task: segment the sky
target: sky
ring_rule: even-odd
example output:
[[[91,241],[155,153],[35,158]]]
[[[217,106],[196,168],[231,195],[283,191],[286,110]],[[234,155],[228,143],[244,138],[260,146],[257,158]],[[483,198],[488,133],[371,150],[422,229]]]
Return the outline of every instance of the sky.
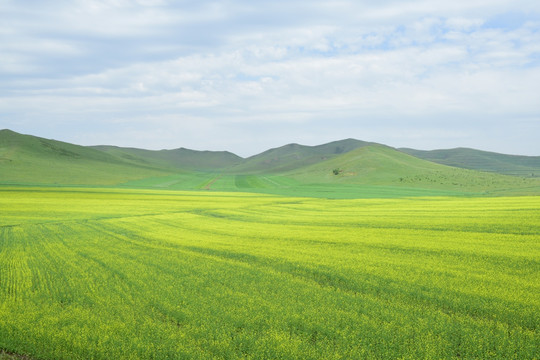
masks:
[[[540,155],[540,2],[536,0],[456,0],[452,1],[278,0],[269,1],[143,0],[0,0],[0,127],[23,133],[85,145],[105,144],[152,149],[228,150],[245,157],[289,143],[316,145],[346,138],[383,143],[391,146],[430,149],[466,147],[511,154]]]

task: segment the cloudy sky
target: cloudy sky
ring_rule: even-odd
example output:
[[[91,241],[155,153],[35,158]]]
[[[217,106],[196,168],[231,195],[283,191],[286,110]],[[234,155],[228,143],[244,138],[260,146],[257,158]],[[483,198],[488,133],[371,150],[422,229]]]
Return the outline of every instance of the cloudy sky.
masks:
[[[244,157],[291,142],[313,145],[350,137],[396,146],[423,149],[466,147],[515,154],[540,155],[540,2],[536,0],[371,1],[357,0],[227,0],[221,1],[169,0],[0,0],[0,128],[86,145],[108,144],[156,149],[184,147],[201,150],[229,150]]]

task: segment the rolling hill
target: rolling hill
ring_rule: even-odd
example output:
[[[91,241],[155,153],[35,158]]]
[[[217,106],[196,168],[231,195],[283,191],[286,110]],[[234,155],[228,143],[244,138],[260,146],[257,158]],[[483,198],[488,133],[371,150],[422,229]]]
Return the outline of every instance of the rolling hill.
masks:
[[[230,152],[224,151],[199,151],[182,148],[170,150],[162,150],[156,151],[133,148],[125,148],[113,146],[91,146],[91,148],[107,153],[123,160],[123,161],[137,165],[146,165],[158,166],[161,168],[179,170],[218,171],[241,163],[244,159]]]
[[[453,149],[425,151],[406,148],[402,148],[398,150],[411,155],[426,160],[450,166],[482,171],[493,172],[509,175],[528,177],[540,177],[540,156],[529,156],[509,155],[477,150],[468,148],[457,148]]]
[[[0,130],[0,183],[55,184],[112,185],[131,180],[153,176],[162,176],[168,174],[168,172],[150,164],[135,165],[99,150],[72,144],[28,135],[24,135],[8,130]]]
[[[293,170],[304,166],[318,163],[338,156],[358,148],[372,144],[371,143],[353,139],[347,139],[339,141],[331,142],[326,144],[315,146],[309,146],[297,144],[290,144],[268,150],[256,155],[250,157],[246,159],[240,164],[227,169],[227,173],[254,174],[264,174],[269,173],[274,174]]]
[[[0,184],[100,185],[185,190],[247,191],[309,196],[321,196],[356,197],[376,189],[375,194],[427,195],[460,194],[540,194],[540,178],[526,178],[472,170],[449,166],[422,159],[384,145],[349,139],[316,146],[292,144],[268,150],[260,154],[244,159],[230,152],[196,151],[183,148],[157,151],[109,146],[95,146],[87,147],[18,133],[8,130],[0,130]],[[534,162],[521,165],[516,161],[515,166],[532,166]]]
[[[148,179],[132,182],[126,185],[164,189],[234,191],[270,193],[293,196],[304,196],[338,198],[432,196],[465,195],[540,194],[540,179],[530,179],[451,167],[420,159],[383,145],[366,145],[339,155],[331,156],[321,161],[278,173],[261,171],[250,174],[237,172],[214,174],[195,173],[187,177],[183,175]],[[294,145],[278,148],[285,156],[289,147],[293,155],[298,153],[293,150],[306,148]]]
[[[540,181],[536,179],[529,179],[464,169],[443,165],[417,158],[394,149],[383,145],[369,145],[349,152],[338,157],[290,171],[286,175],[302,182],[371,185],[378,185],[450,190],[475,193],[491,193],[505,191],[509,189],[526,189],[531,188],[539,190]]]

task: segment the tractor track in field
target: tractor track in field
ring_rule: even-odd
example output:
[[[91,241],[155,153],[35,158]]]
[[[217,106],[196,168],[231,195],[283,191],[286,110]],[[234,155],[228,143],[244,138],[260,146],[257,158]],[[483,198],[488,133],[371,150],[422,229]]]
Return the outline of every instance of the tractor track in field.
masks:
[[[221,179],[222,175],[219,175],[211,180],[205,184],[203,185],[202,189],[207,190],[211,190],[211,186],[220,179]]]
[[[37,360],[36,358],[30,357],[26,355],[23,355],[15,353],[0,349],[0,360]]]

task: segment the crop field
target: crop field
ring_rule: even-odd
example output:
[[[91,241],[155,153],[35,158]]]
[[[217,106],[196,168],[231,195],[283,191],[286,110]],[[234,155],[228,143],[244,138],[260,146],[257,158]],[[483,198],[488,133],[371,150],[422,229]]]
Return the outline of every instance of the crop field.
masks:
[[[355,198],[388,198],[422,196],[453,196],[457,195],[466,196],[476,195],[474,196],[486,195],[478,192],[434,189],[397,186],[350,184],[320,183],[301,182],[289,177],[278,175],[238,175],[193,172],[189,173],[148,178],[126,182],[118,187],[170,190],[201,190],[247,192],[292,196],[299,196],[348,199]],[[540,194],[540,187],[533,188],[533,193]]]
[[[141,189],[0,187],[0,353],[25,355],[30,359],[471,359],[539,359],[540,336],[540,197],[461,198],[457,197],[417,197],[394,199],[321,199],[236,192],[184,191]],[[276,179],[231,177],[236,187],[261,186]]]

